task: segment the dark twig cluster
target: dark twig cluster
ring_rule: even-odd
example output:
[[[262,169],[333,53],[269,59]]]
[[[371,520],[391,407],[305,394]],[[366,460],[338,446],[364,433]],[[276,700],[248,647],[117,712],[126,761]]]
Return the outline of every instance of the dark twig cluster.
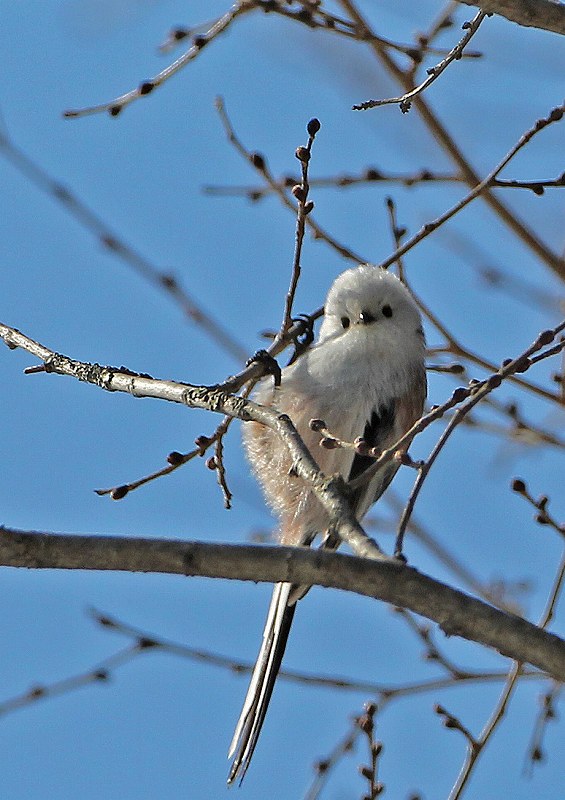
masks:
[[[179,26],[172,29],[160,47],[161,52],[167,53],[183,42],[190,41],[190,46],[183,54],[152,78],[142,81],[139,86],[107,102],[87,107],[65,111],[64,115],[70,119],[107,111],[112,117],[118,116],[127,105],[150,94],[186,67],[199,56],[203,49],[225,32],[238,18],[253,11],[261,11],[266,14],[279,15],[312,29],[317,29],[358,41],[372,41],[387,49],[400,53],[415,62],[421,60],[423,48],[402,44],[366,31],[360,33],[355,22],[339,16],[326,10],[321,3],[313,0],[293,0],[289,3],[282,0],[237,0],[231,8],[217,19],[191,26]],[[445,54],[444,50],[427,46],[428,53]],[[464,55],[470,58],[479,57],[479,53],[471,52]]]
[[[548,510],[549,498],[544,494],[536,500],[528,489],[524,480],[520,478],[515,478],[512,483],[512,487],[513,491],[525,498],[536,511],[534,518],[537,523],[541,525],[547,525],[552,528],[565,539],[565,523],[558,523]]]
[[[539,236],[506,205],[489,187],[485,185],[481,194],[482,199],[504,224],[534,253],[561,278],[565,278],[565,263],[561,254],[555,252],[542,241]],[[414,106],[419,113],[425,125],[441,150],[443,150],[454,164],[471,190],[475,189],[481,182],[480,178],[457,142],[437,115],[429,106],[422,93],[414,97]],[[413,69],[400,66],[390,52],[373,37],[374,32],[354,0],[339,0],[340,5],[356,25],[360,36],[365,37],[376,60],[395,81],[399,83],[406,93],[413,89]]]
[[[562,684],[552,684],[549,690],[543,693],[540,698],[540,705],[537,717],[535,722],[527,755],[527,768],[531,771],[534,765],[543,761],[545,757],[543,742],[545,733],[549,723],[557,721],[558,716],[556,708],[556,704],[562,692]]]

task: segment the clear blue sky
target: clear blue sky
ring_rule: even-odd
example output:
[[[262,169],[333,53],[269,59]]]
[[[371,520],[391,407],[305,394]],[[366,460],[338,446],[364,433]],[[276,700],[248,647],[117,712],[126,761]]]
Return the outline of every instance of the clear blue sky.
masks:
[[[311,165],[311,177],[361,171],[368,166],[398,171],[451,169],[414,111],[404,116],[394,105],[358,115],[349,109],[354,102],[399,92],[374,64],[365,48],[260,13],[243,18],[176,78],[114,119],[101,114],[73,121],[61,118],[64,109],[108,100],[158,72],[168,61],[156,49],[171,26],[208,20],[228,7],[218,0],[61,0],[51,3],[28,0],[0,8],[1,114],[12,141],[49,175],[72,190],[124,240],[163,270],[172,271],[194,298],[235,335],[250,355],[262,343],[257,332],[279,325],[292,260],[295,220],[274,198],[258,203],[203,194],[204,184],[255,184],[256,177],[226,141],[213,102],[221,93],[238,133],[249,148],[263,152],[275,174],[296,171],[294,148],[306,142],[305,123],[315,115],[323,122]],[[169,450],[189,450],[196,435],[211,432],[219,420],[172,405],[111,394],[63,378],[21,374],[33,358],[1,348],[0,499],[2,524],[25,529],[239,542],[273,524],[242,457],[236,425],[226,444],[226,463],[235,506],[226,512],[213,474],[199,461],[117,503],[95,495],[93,489],[131,481],[162,466]],[[27,707],[0,720],[3,796],[12,800],[224,798],[226,753],[247,681],[224,670],[150,652],[112,674],[112,681]],[[176,305],[101,246],[94,236],[5,159],[0,157],[2,267],[0,271],[0,317],[44,344],[72,356],[190,382],[217,382],[240,366],[183,317]],[[121,637],[95,627],[85,612],[92,606],[155,634],[242,659],[255,658],[270,587],[170,577],[4,570],[1,594],[0,702],[26,690],[94,667],[122,645]],[[555,535],[534,525],[527,506],[507,489],[511,478],[520,473],[537,493],[551,495],[556,516],[563,518],[563,453],[511,444],[489,433],[460,429],[434,469],[417,508],[417,517],[484,580],[529,581],[532,590],[522,599],[532,620],[540,615],[561,551]],[[564,291],[542,263],[512,238],[483,203],[477,202],[405,259],[412,284],[461,341],[495,362],[524,350],[542,328],[558,323],[558,313],[538,306],[528,290],[517,297],[485,290],[475,268],[493,266],[557,298]],[[482,175],[489,171],[533,122],[563,100],[563,42],[554,36],[490,18],[472,43],[485,58],[458,62],[429,90],[428,99]],[[396,683],[442,674],[434,665],[422,663],[420,643],[381,603],[316,589],[300,607],[285,661],[290,668]],[[386,743],[380,776],[395,799],[419,789],[426,800],[446,797],[464,756],[461,736],[443,729],[431,706],[441,701],[478,734],[498,695],[499,687],[477,687],[424,696],[392,705],[379,717],[377,736]],[[311,779],[313,762],[331,750],[367,697],[280,683],[240,798],[300,797]],[[384,198],[393,194],[401,221],[413,232],[463,196],[462,186],[371,186],[340,191],[314,190],[317,221],[368,259],[378,261],[392,252]],[[561,798],[563,746],[556,723],[546,731],[546,760],[527,781],[521,769],[538,708],[539,685],[521,685],[508,716],[477,770],[466,797]],[[324,244],[306,238],[296,311],[317,309],[334,277],[348,265]],[[563,251],[564,197],[557,188],[540,197],[524,192],[502,195],[554,250]],[[504,175],[509,178],[548,179],[563,172],[564,124],[542,133]],[[383,3],[374,24],[386,37],[405,42],[440,10],[440,2]],[[324,797],[359,797],[365,787],[355,768],[366,756],[362,746],[337,769]],[[549,429],[562,430],[564,420],[548,404],[505,387],[499,397],[518,400],[526,417]],[[495,654],[437,635],[449,656],[472,669],[503,666]],[[425,549],[409,539],[406,552],[415,566],[445,581],[458,582]],[[454,384],[431,374],[430,403],[443,401]],[[440,428],[423,436],[413,454],[426,455]],[[394,486],[405,496],[414,475],[401,473]],[[451,47],[459,31],[450,31],[440,40]],[[532,378],[543,381],[551,366],[543,365]],[[428,326],[429,344],[439,344],[438,334]],[[475,12],[463,8],[456,19],[461,23]],[[562,610],[553,629],[564,631]]]

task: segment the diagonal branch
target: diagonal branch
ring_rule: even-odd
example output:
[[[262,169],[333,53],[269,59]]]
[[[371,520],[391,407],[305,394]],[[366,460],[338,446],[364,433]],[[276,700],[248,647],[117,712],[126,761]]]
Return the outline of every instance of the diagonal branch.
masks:
[[[384,105],[398,103],[401,111],[405,113],[409,111],[414,99],[424,91],[436,80],[453,61],[461,59],[464,49],[477,31],[486,15],[483,11],[479,11],[471,22],[464,23],[463,27],[465,34],[443,60],[435,66],[427,70],[428,77],[418,85],[400,97],[390,98],[379,100],[369,100],[353,106],[353,110],[365,110]]]
[[[63,116],[67,118],[77,118],[106,111],[113,117],[118,116],[126,106],[138,99],[148,95],[180,71],[200,54],[204,47],[228,29],[236,18],[254,9],[256,4],[253,0],[239,0],[224,14],[212,24],[205,35],[199,35],[194,37],[189,49],[151,79],[143,81],[139,86],[115,98],[110,101],[88,107],[63,111]]]
[[[290,198],[285,190],[277,181],[270,171],[264,157],[259,153],[248,150],[237,135],[225,108],[225,104],[222,97],[216,97],[216,107],[227,138],[237,151],[264,179],[270,188],[288,209],[297,214],[297,205]],[[339,242],[319,225],[313,218],[310,213],[306,218],[306,224],[313,234],[314,238],[323,240],[336,250],[341,256],[352,261],[357,264],[366,263],[370,260],[365,258]]]
[[[27,373],[44,372],[70,376],[112,392],[116,391],[130,394],[135,397],[150,397],[209,411],[240,419],[245,422],[254,421],[271,428],[281,439],[287,447],[292,459],[292,468],[295,474],[307,483],[327,514],[339,537],[359,555],[369,558],[386,558],[377,543],[366,534],[355,517],[346,494],[344,482],[340,475],[328,477],[323,474],[299,435],[289,417],[242,397],[231,394],[220,386],[198,386],[172,381],[160,380],[123,369],[77,361],[55,352],[38,343],[16,330],[0,323],[0,336],[12,350],[20,347],[40,359],[44,364],[28,368]]]
[[[565,103],[551,110],[547,117],[538,119],[530,129],[525,132],[499,163],[484,179],[479,181],[468,194],[443,214],[432,222],[426,224],[403,245],[398,248],[393,254],[378,265],[383,268],[387,268],[413,247],[458,213],[480,195],[484,195],[503,169],[513,159],[517,153],[531,141],[534,136],[549,125],[562,120],[565,112]],[[565,260],[561,260],[561,266],[565,278]]]
[[[41,191],[45,193],[58,203],[85,229],[94,235],[102,246],[114,256],[128,265],[133,271],[173,299],[186,317],[199,327],[221,348],[239,362],[244,362],[247,357],[246,351],[236,338],[215,319],[186,291],[173,273],[164,271],[134,247],[130,245],[114,230],[75,192],[55,179],[38,163],[33,160],[13,142],[5,131],[0,130],[0,154],[22,175]]]
[[[565,280],[565,261],[560,254],[556,253],[548,246],[491,191],[487,188],[482,193],[482,198],[516,236],[523,242],[548,266],[563,280]],[[414,104],[432,135],[455,164],[471,189],[480,184],[480,178],[460,149],[455,140],[421,95],[414,99]],[[340,4],[359,28],[360,34],[368,38],[368,44],[372,49],[376,57],[390,74],[409,92],[412,88],[412,79],[410,71],[404,71],[396,62],[389,52],[376,41],[371,39],[372,33],[370,26],[359,10],[354,0],[339,0]]]

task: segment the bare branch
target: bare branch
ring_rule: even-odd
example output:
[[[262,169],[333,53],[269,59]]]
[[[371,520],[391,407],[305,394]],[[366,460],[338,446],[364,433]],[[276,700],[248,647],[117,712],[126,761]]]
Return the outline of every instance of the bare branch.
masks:
[[[543,738],[549,722],[553,721],[557,718],[556,703],[563,688],[561,684],[554,684],[544,694],[541,698],[541,706],[534,727],[530,744],[528,748],[528,755],[530,768],[533,764],[544,760]]]
[[[376,107],[389,104],[399,104],[400,110],[404,113],[409,111],[414,99],[429,87],[453,61],[460,59],[466,46],[475,34],[486,16],[485,12],[479,11],[472,21],[464,23],[462,27],[465,31],[464,35],[443,60],[435,66],[427,70],[428,76],[421,84],[399,97],[377,100],[369,100],[353,106],[353,110],[367,110]]]
[[[487,189],[482,194],[482,198],[515,235],[523,242],[548,266],[563,280],[565,280],[565,262],[562,256],[552,250],[492,192]],[[456,141],[428,105],[422,96],[418,96],[414,103],[429,131],[457,166],[469,187],[474,189],[480,182],[480,178],[460,149]],[[358,8],[355,0],[339,0],[340,4],[356,24],[361,35],[369,36],[369,44],[377,58],[391,75],[409,92],[412,88],[412,75],[410,70],[403,70],[392,57],[389,52],[376,41],[371,39],[372,30]]]
[[[419,232],[413,236],[393,254],[379,265],[383,268],[388,267],[422,240],[458,213],[472,201],[487,190],[503,169],[515,156],[518,152],[530,142],[534,136],[549,125],[562,120],[565,110],[565,103],[551,110],[547,117],[538,119],[530,129],[525,132],[502,160],[484,179],[479,181],[466,196],[434,221],[423,226]],[[562,277],[565,278],[565,260],[561,258],[561,267]]]
[[[106,111],[113,117],[118,116],[125,107],[134,101],[149,94],[156,88],[160,86],[181,70],[201,53],[202,49],[227,29],[237,17],[254,9],[256,5],[255,0],[239,0],[225,14],[215,21],[205,33],[194,36],[190,48],[173,62],[151,79],[143,81],[138,87],[104,103],[84,108],[67,110],[62,115],[68,118],[77,118]]]
[[[543,195],[546,188],[560,188],[565,187],[565,172],[554,179],[547,179],[535,181],[507,180],[494,179],[489,186],[499,188],[513,188],[526,189],[531,191],[535,194],[539,196]]]
[[[307,216],[314,209],[314,205],[308,198],[310,186],[308,173],[312,147],[316,135],[320,128],[320,122],[314,118],[309,121],[307,128],[309,138],[306,146],[297,148],[295,154],[301,164],[301,182],[293,187],[292,192],[297,202],[297,217],[293,265],[290,285],[286,297],[283,318],[278,336],[284,338],[292,326],[292,310],[295,296],[301,272],[301,257]]]
[[[409,188],[427,183],[460,183],[464,181],[460,175],[433,171],[426,168],[421,169],[414,172],[396,173],[376,167],[370,166],[358,174],[344,173],[333,176],[314,178],[309,179],[310,188],[323,189],[340,189],[375,183],[387,183],[401,185]],[[275,189],[269,185],[264,186],[254,185],[250,186],[204,185],[201,190],[206,194],[216,196],[222,196],[245,197],[253,202],[257,202],[274,193]],[[284,175],[276,181],[277,192],[292,188],[300,179],[295,175]],[[545,186],[561,185],[560,180],[565,184],[565,175],[555,181],[542,182],[534,182]],[[524,183],[520,185],[533,190],[533,186]]]
[[[368,537],[354,515],[345,491],[345,484],[341,476],[326,477],[319,469],[314,459],[302,441],[289,417],[241,397],[229,393],[219,386],[199,386],[156,379],[121,369],[76,361],[50,350],[14,329],[0,323],[0,336],[11,349],[21,347],[43,361],[43,365],[31,368],[32,372],[42,371],[70,376],[108,391],[117,391],[130,394],[135,397],[149,397],[173,402],[238,418],[245,422],[253,420],[269,427],[281,437],[291,455],[293,472],[307,483],[329,516],[330,524],[342,540],[348,543],[357,554],[370,558],[381,558],[385,557],[375,541]]]
[[[447,635],[461,636],[497,650],[503,655],[535,666],[561,681],[565,680],[565,642],[522,618],[505,613],[435,580],[395,560],[363,558],[308,548],[231,545],[125,537],[66,535],[18,531],[0,528],[0,565],[31,568],[109,570],[160,573],[242,580],[295,583],[299,585],[318,585],[351,591],[408,609],[436,622]]]
[[[310,0],[302,0],[293,7],[284,0],[238,0],[227,12],[218,18],[189,27],[174,27],[159,48],[161,53],[169,52],[186,39],[192,36],[192,44],[182,55],[151,79],[143,81],[138,87],[107,102],[92,106],[64,111],[64,116],[68,118],[76,118],[107,111],[112,116],[118,116],[127,105],[150,94],[179,72],[197,57],[205,46],[227,30],[237,18],[251,11],[260,10],[266,13],[279,15],[313,29],[320,29],[355,40],[364,40],[369,39],[378,43],[382,47],[396,51],[418,62],[422,56],[421,48],[395,42],[372,33],[360,37],[355,24],[348,20],[326,11],[320,3],[315,3]],[[429,47],[427,53],[445,54],[444,49]],[[475,52],[463,53],[463,57],[478,58],[482,54]]]
[[[272,190],[293,213],[297,213],[297,208],[295,204],[289,197],[284,188],[280,187],[268,168],[265,158],[259,153],[248,151],[237,135],[229,118],[222,98],[218,97],[216,101],[216,106],[228,140],[240,154],[264,179]],[[339,242],[315,222],[311,215],[307,215],[306,223],[316,239],[320,239],[326,242],[336,250],[341,256],[352,261],[357,264],[369,262],[365,258]]]

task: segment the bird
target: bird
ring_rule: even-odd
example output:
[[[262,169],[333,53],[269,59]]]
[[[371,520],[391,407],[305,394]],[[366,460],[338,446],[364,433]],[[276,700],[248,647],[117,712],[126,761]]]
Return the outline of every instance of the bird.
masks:
[[[357,479],[349,501],[359,522],[388,486],[399,467],[398,460],[390,460],[364,482],[362,476],[375,459],[352,448],[320,448],[320,435],[309,422],[322,419],[331,435],[348,443],[360,438],[377,452],[394,445],[422,414],[427,392],[425,365],[425,340],[420,312],[409,290],[393,273],[367,263],[342,272],[329,288],[317,342],[292,363],[282,369],[279,386],[270,378],[263,379],[254,393],[254,401],[288,415],[324,475],[340,474],[347,482]],[[266,500],[279,520],[277,539],[283,545],[310,546],[318,535],[322,537],[322,547],[336,548],[339,542],[330,529],[330,518],[304,481],[293,472],[291,455],[276,432],[253,421],[243,424],[243,443],[252,471],[262,486]],[[256,747],[285,650],[297,603],[310,588],[279,582],[274,587],[261,645],[227,757],[232,759],[227,784],[243,781]]]

